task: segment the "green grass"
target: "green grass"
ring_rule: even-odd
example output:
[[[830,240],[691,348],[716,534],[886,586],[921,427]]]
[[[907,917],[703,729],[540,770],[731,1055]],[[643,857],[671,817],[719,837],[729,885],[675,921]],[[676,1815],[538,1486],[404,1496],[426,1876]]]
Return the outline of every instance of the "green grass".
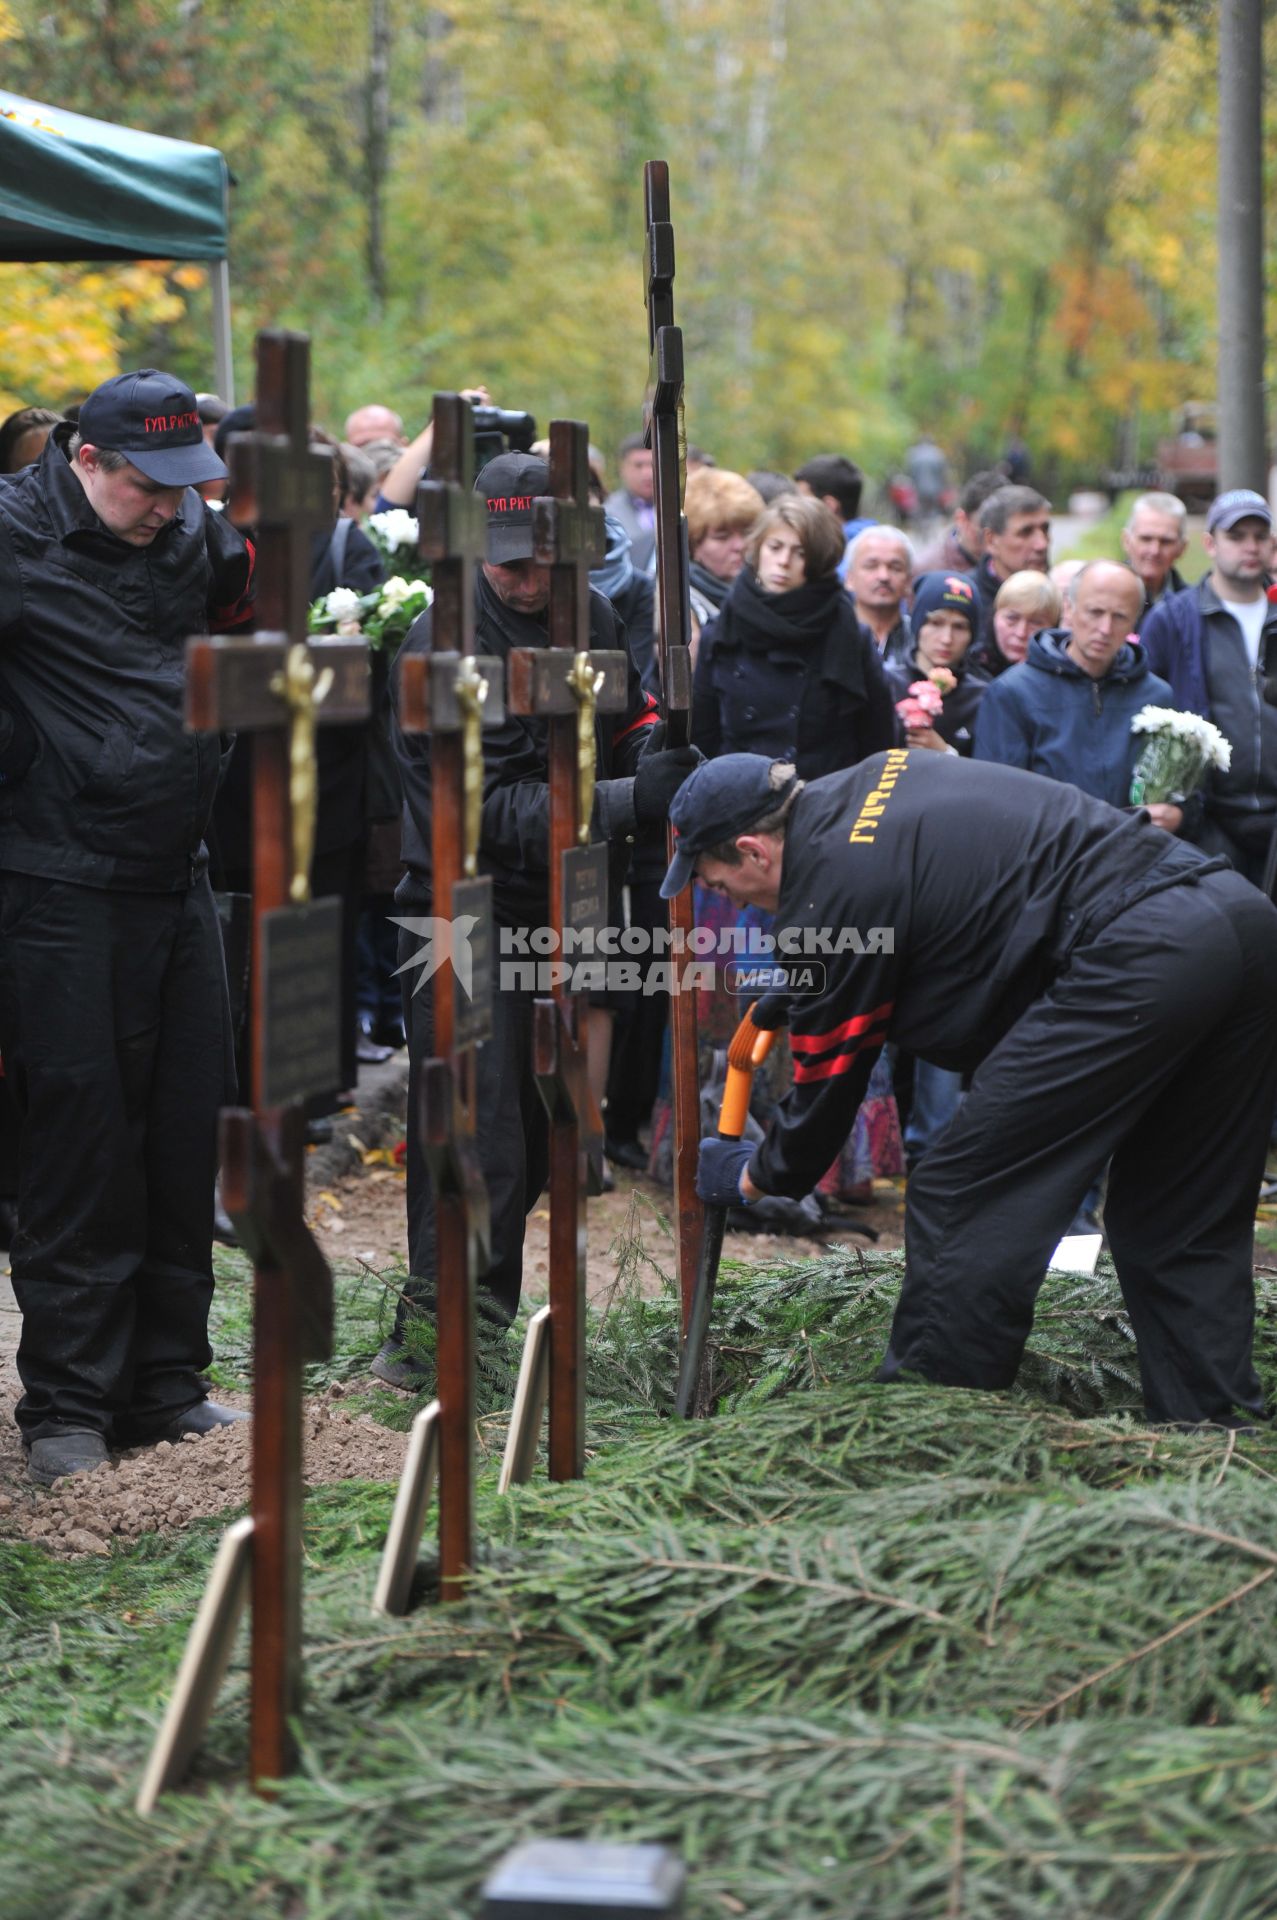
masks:
[[[355,1485],[319,1490],[305,1505],[307,1687],[302,1771],[268,1804],[245,1792],[245,1678],[241,1648],[190,1787],[143,1823],[130,1805],[218,1531],[209,1525],[85,1562],[53,1563],[32,1546],[0,1546],[0,1826],[5,1920],[233,1920],[256,1915],[358,1920],[475,1914],[485,1871],[517,1839],[553,1833],[665,1840],[691,1868],[690,1916],[971,1920],[1256,1920],[1277,1910],[1277,1672],[1277,1437],[1149,1432],[1139,1419],[1131,1343],[1111,1277],[1047,1282],[1032,1349],[1014,1394],[981,1395],[871,1384],[901,1272],[899,1257],[835,1250],[820,1262],[724,1273],[715,1314],[715,1418],[686,1426],[671,1419],[677,1305],[623,1293],[590,1330],[590,1458],[583,1483],[494,1492],[502,1420],[485,1417],[477,1515],[482,1558],[467,1602],[441,1610],[427,1553],[418,1611],[395,1623],[368,1613],[391,1490]],[[340,1275],[339,1368],[351,1371],[380,1335],[381,1291],[368,1275]],[[1277,1389],[1277,1289],[1261,1280],[1257,1350],[1266,1386]],[[243,1281],[226,1274],[221,1326],[243,1328]]]

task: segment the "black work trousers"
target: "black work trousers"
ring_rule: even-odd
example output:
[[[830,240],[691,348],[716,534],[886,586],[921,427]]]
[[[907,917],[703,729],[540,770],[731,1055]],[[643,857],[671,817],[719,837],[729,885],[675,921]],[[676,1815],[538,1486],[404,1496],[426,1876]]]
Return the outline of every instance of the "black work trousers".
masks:
[[[1068,964],[980,1066],[959,1112],[912,1174],[906,1200],[906,1276],[880,1378],[910,1371],[941,1384],[998,1389],[1013,1383],[1051,1251],[1066,1230],[1097,1168],[1112,1157],[1104,1218],[1117,1274],[1135,1333],[1147,1416],[1157,1422],[1233,1424],[1263,1412],[1260,1386],[1252,1364],[1254,1211],[1264,1167],[1277,1081],[1277,911],[1241,876],[1220,871],[1158,893],[1127,909],[1075,949]]]
[[[0,1051],[22,1118],[17,1234],[11,1252],[12,1281],[23,1321],[17,1365],[25,1390],[15,1416],[27,1442],[69,1429],[93,1430],[119,1445],[147,1439],[204,1396],[200,1372],[211,1359],[206,1330],[212,1290],[211,1242],[218,1111],[235,1093],[229,1013],[220,931],[207,879],[173,895],[118,892],[6,871],[0,874]]]
[[[478,1277],[476,1304],[480,1313],[503,1326],[517,1314],[521,1290],[525,1221],[548,1179],[548,1118],[532,1072],[532,992],[496,990],[493,995],[493,1033],[476,1054],[476,1147],[489,1198],[491,1233],[491,1263]],[[410,1059],[406,1167],[410,1277],[396,1317],[395,1336],[401,1338],[408,1306],[434,1311],[436,1299],[435,1199],[421,1147],[419,1125],[421,1068],[433,1051],[433,1002],[429,983],[414,993],[415,973],[404,974],[404,1013]],[[401,965],[422,949],[422,939],[401,928],[398,957]],[[400,907],[400,913],[429,913],[415,903]]]

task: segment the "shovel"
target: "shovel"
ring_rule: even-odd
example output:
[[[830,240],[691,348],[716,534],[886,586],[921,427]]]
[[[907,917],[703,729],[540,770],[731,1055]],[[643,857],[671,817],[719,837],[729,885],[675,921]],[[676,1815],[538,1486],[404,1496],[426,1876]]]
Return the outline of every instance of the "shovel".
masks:
[[[709,1205],[705,1209],[704,1235],[687,1330],[682,1344],[676,1398],[676,1413],[681,1418],[691,1418],[697,1403],[714,1292],[728,1209]],[[729,1047],[727,1071],[717,1130],[719,1139],[740,1141],[746,1127],[754,1071],[764,1062],[776,1037],[776,1029],[759,1027],[752,1019],[758,1003],[754,1003],[735,1031]]]

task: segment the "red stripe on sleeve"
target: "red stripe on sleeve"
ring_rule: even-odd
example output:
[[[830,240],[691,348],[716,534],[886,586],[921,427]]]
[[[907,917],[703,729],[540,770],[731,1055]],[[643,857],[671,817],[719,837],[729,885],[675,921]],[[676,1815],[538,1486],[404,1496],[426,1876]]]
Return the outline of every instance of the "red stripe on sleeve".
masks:
[[[633,732],[650,727],[656,724],[659,718],[659,713],[654,698],[649,694],[645,696],[646,704],[643,711],[618,732],[613,733],[613,745],[617,744]]]
[[[886,1038],[885,1023],[882,1028],[866,1033],[849,1048],[827,1060],[809,1064],[795,1058],[793,1064],[794,1078],[796,1085],[830,1079],[849,1070],[861,1053],[882,1044]]]
[[[791,1054],[798,1055],[825,1053],[831,1048],[864,1032],[873,1024],[888,1020],[895,1003],[889,1001],[867,1013],[853,1017],[840,1025],[822,1034],[800,1035],[791,1033],[790,1040]]]

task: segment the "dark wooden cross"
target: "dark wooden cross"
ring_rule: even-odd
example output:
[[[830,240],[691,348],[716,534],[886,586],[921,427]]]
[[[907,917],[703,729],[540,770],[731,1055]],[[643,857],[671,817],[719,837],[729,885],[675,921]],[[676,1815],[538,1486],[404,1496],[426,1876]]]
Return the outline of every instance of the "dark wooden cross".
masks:
[[[192,729],[253,734],[253,931],[252,1110],[226,1110],[221,1123],[222,1199],[255,1263],[252,1500],[251,1774],[255,1782],[279,1779],[295,1765],[293,1727],[301,1701],[301,1376],[303,1363],[331,1352],[332,1284],[330,1271],[304,1220],[304,1098],[337,1085],[340,1055],[340,903],[308,901],[317,789],[314,730],[318,722],[357,723],[369,714],[367,648],[361,641],[307,643],[311,534],[332,528],[334,510],[331,457],[308,449],[308,341],[305,335],[263,331],[257,339],[256,430],[231,438],[229,518],[256,532],[258,631],[247,640],[197,638],[188,643],[186,719]]]
[[[603,561],[606,543],[603,509],[589,505],[588,429],[580,422],[554,421],[550,431],[550,496],[533,502],[533,559],[550,566],[549,647],[511,650],[507,700],[512,711],[547,718],[550,801],[549,846],[550,925],[562,939],[566,929],[602,928],[607,916],[607,847],[589,845],[596,762],[595,713],[624,711],[628,696],[628,655],[623,651],[590,651],[588,572]],[[586,1193],[600,1190],[602,1127],[588,1081],[584,997],[556,977],[552,999],[537,999],[534,1008],[534,1070],[550,1119],[549,1311],[550,1315],[549,1470],[552,1479],[579,1478],[584,1469]]]
[[[674,323],[673,289],[675,258],[667,162],[651,160],[644,168],[646,226],[645,281],[649,346],[648,413],[644,434],[653,452],[654,502],[657,565],[657,646],[666,747],[684,746],[690,740],[692,697],[689,555],[683,501],[685,479],[684,376],[682,333]],[[671,1002],[671,1047],[675,1209],[677,1224],[676,1262],[685,1334],[690,1318],[704,1230],[704,1211],[695,1191],[700,1125],[696,1005],[694,993],[676,990]],[[668,903],[677,982],[693,929],[693,895],[690,886]],[[669,831],[666,849],[672,859],[673,835]]]
[[[475,567],[485,556],[487,506],[473,491],[474,431],[472,407],[458,394],[435,395],[430,476],[418,489],[419,553],[433,570],[430,652],[405,654],[400,662],[399,717],[403,731],[431,736],[433,914],[451,919],[454,931],[469,942],[469,989],[450,962],[433,974],[434,1054],[423,1066],[417,1122],[436,1206],[437,1361],[439,1414],[440,1568],[442,1598],[460,1598],[473,1555],[474,1299],[476,1279],[490,1257],[488,1196],[476,1154],[475,1045],[490,1035],[494,935],[490,880],[477,874],[483,788],[482,726],[499,724],[504,716],[503,662],[475,656]]]

